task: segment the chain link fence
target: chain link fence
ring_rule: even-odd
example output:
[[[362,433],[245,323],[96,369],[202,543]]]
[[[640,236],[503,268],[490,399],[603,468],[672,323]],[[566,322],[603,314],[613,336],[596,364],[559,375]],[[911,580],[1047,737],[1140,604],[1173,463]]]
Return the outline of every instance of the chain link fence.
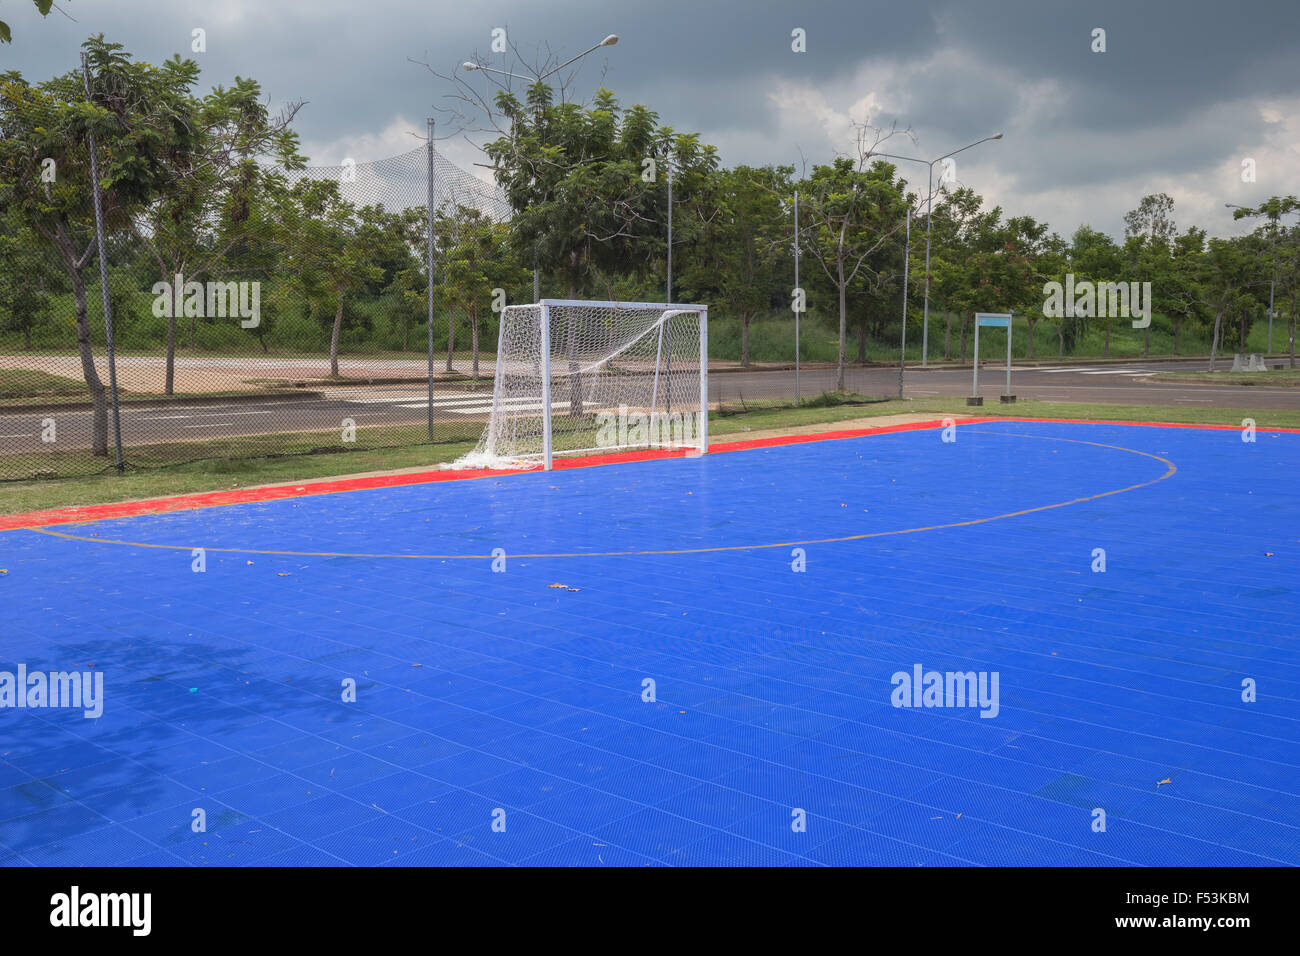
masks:
[[[174,202],[160,201],[125,222],[105,215],[106,298],[96,262],[93,216],[77,224],[70,244],[86,259],[71,266],[60,248],[11,210],[0,210],[0,481],[87,475],[116,468],[114,421],[119,421],[124,467],[138,469],[206,459],[334,452],[477,439],[489,408],[496,338],[496,312],[466,306],[440,277],[469,229],[490,243],[505,243],[511,210],[495,186],[463,171],[429,144],[376,162],[293,169],[260,167],[257,186],[242,193],[253,209],[205,209],[198,199],[182,222]],[[92,192],[91,177],[54,169],[51,188]],[[504,290],[507,301],[532,301],[531,276]],[[111,314],[117,401],[111,392],[105,297]]]
[[[399,155],[371,162],[311,167],[232,163],[208,191],[180,174],[146,206],[128,213],[95,187],[89,132],[58,160],[0,150],[0,196],[19,197],[18,179],[40,178],[41,194],[74,211],[58,236],[15,202],[0,204],[0,482],[88,475],[117,470],[119,433],[123,471],[205,460],[312,454],[478,440],[490,411],[499,313],[506,304],[535,301],[535,272],[510,245],[511,209],[499,187],[456,166],[436,149],[431,124],[425,144]],[[719,411],[794,397],[796,379],[789,369],[710,377],[710,398]],[[96,81],[77,72],[50,82],[41,92],[51,125],[82,106]],[[807,398],[834,387],[834,371],[812,360],[798,390]],[[831,357],[834,349],[822,324],[805,322],[804,357]],[[791,323],[767,321],[770,353],[794,355]],[[11,104],[0,118],[0,148],[13,143],[33,118],[16,118]],[[722,353],[740,352],[735,331],[721,314],[714,336]],[[880,392],[879,382],[859,368],[847,371],[847,390]],[[103,270],[99,264],[93,196],[103,205]],[[628,286],[617,294],[637,300],[657,297],[657,289]],[[113,150],[102,145],[92,154],[109,163]]]

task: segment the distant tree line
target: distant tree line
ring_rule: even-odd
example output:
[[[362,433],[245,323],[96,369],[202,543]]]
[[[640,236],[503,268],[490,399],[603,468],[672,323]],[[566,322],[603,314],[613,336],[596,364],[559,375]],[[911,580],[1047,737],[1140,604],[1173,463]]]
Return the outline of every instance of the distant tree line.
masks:
[[[1066,241],[1032,216],[1008,216],[965,186],[922,194],[876,152],[896,131],[859,126],[852,152],[798,172],[787,165],[721,167],[715,148],[665,125],[643,104],[625,108],[604,88],[587,104],[555,100],[552,88],[540,82],[517,94],[497,92],[498,135],[484,147],[514,214],[508,224],[453,202],[435,210],[435,339],[451,371],[453,354],[468,345],[477,377],[480,351],[492,352],[500,302],[532,301],[532,272],[538,270],[544,296],[709,303],[712,318],[738,326],[737,361],[751,363],[750,324],[807,304],[810,321],[836,337],[840,387],[850,361],[864,362],[900,321],[906,223],[911,209],[908,322],[919,326],[925,282],[924,216],[931,214],[930,296],[933,319],[942,325],[942,356],[965,359],[975,311],[1013,311],[1033,328],[1047,322],[1062,357],[1089,331],[1105,336],[1128,319],[1106,314],[1045,315],[1045,287],[1052,282],[1151,282],[1152,308],[1172,330],[1175,354],[1187,328],[1208,337],[1212,353],[1243,347],[1252,324],[1266,316],[1270,293],[1287,332],[1293,367],[1300,252],[1299,200],[1288,195],[1236,213],[1259,223],[1249,236],[1213,239],[1195,225],[1179,232],[1168,195],[1145,196],[1127,216],[1122,242],[1083,225]],[[426,210],[353,202],[338,181],[308,178],[293,124],[299,103],[271,115],[256,81],[244,78],[200,95],[198,64],[178,56],[154,67],[100,37],[85,42],[93,83],[88,97],[79,70],[32,84],[14,70],[0,75],[0,330],[12,348],[76,348],[95,410],[94,452],[108,454],[105,389],[95,362],[98,280],[88,137],[97,139],[110,289],[120,347],[166,351],[166,393],[174,391],[176,353],[244,349],[321,355],[328,375],[340,375],[340,354],[424,348],[427,321]],[[263,288],[260,320],[252,328],[177,308],[159,316],[150,290],[179,276],[186,282],[259,281]],[[669,177],[673,210],[672,290],[667,289]],[[802,256],[802,296],[793,281],[796,239]],[[799,235],[792,229],[795,193],[801,206]]]

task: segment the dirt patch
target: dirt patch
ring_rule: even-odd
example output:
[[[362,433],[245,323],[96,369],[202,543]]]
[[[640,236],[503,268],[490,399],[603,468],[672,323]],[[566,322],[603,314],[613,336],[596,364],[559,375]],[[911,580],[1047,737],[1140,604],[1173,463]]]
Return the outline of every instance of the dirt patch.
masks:
[[[827,432],[881,428],[890,426],[938,420],[944,416],[934,413],[908,413],[893,415],[808,424],[781,428],[732,432],[710,438],[711,443],[724,444],[728,442],[822,433]]]

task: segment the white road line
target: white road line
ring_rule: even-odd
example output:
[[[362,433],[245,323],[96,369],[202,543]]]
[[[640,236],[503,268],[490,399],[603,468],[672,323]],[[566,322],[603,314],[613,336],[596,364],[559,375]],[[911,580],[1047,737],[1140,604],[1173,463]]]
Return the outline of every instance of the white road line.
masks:
[[[35,437],[35,433],[30,434],[24,434],[4,435],[0,435],[0,439],[20,438],[24,438]]]
[[[163,416],[148,417],[141,419],[145,421],[157,421],[179,419],[192,419],[208,417],[226,417],[244,415],[267,415],[274,414],[269,410],[260,410],[258,411],[245,411],[241,412],[231,411],[227,411],[219,413],[198,413],[185,415]]]
[[[469,415],[483,414],[491,411],[493,407],[491,402],[471,404],[461,403],[454,405],[435,405],[438,409],[456,414]],[[506,406],[505,410],[511,412],[540,412],[542,405],[539,401],[534,400],[526,404],[518,402]],[[397,407],[412,409],[428,409],[428,402],[410,404],[404,404]],[[552,409],[565,408],[569,405],[568,400],[552,402]]]
[[[218,427],[233,426],[235,423],[209,423],[207,424],[181,426],[184,428],[205,428]]]

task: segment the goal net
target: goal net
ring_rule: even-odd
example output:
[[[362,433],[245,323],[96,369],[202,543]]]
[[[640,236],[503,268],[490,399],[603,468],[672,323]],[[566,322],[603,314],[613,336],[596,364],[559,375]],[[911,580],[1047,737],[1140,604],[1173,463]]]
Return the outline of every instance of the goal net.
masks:
[[[475,450],[455,464],[462,468],[551,466],[552,456],[643,447],[707,451],[707,306],[667,304],[543,300],[536,304],[508,306],[502,312],[490,419]]]

